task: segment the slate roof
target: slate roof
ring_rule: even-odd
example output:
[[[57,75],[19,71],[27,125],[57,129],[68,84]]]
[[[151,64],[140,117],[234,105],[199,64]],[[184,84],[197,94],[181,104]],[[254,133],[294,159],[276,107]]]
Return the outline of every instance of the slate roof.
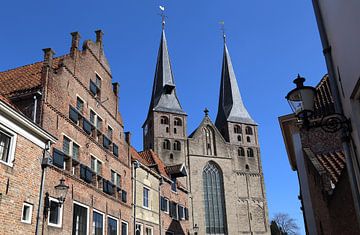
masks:
[[[244,105],[237,82],[234,70],[232,64],[231,59],[226,43],[224,43],[224,47],[222,69],[220,91],[218,110],[216,121],[216,125],[220,130],[222,126],[224,126],[227,121],[257,125],[251,117]]]
[[[26,93],[37,89],[41,87],[41,74],[44,63],[43,61],[31,64],[12,69],[6,71],[0,72],[0,94],[9,97],[19,94]],[[57,69],[59,67],[61,59],[65,56],[61,56],[63,57],[58,57],[53,59],[53,69]]]

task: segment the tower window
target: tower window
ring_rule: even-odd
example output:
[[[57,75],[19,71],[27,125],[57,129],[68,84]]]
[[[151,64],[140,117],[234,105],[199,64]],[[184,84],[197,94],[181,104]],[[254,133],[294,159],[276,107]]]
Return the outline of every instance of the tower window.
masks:
[[[165,141],[164,139],[163,145],[163,149],[171,150],[170,149],[170,141],[166,139]]]
[[[239,149],[238,147],[238,156],[245,156],[245,153],[244,148],[240,147]]]
[[[174,129],[174,134],[178,133],[177,132],[177,129],[175,127]]]
[[[247,139],[247,142],[251,142],[251,139],[248,135],[246,139]]]
[[[242,141],[241,135],[238,135],[237,138],[238,141]]]
[[[173,144],[173,149],[179,151],[181,150],[181,145],[180,141],[175,141]]]
[[[169,124],[169,118],[165,116],[161,116],[160,121],[161,124]]]
[[[174,121],[174,126],[182,126],[182,122],[180,118],[175,118]]]
[[[206,155],[216,155],[215,137],[214,134],[213,129],[209,126],[208,126],[203,129],[203,130],[205,138],[205,151]]]
[[[234,133],[238,134],[242,133],[241,128],[239,125],[235,125],[234,128]]]
[[[249,170],[249,166],[250,165],[246,164],[245,169],[248,170]]]
[[[166,133],[169,133],[169,127],[166,127]]]
[[[246,134],[249,135],[253,135],[253,129],[249,126],[248,125],[245,129]]]
[[[247,156],[250,157],[254,157],[254,153],[253,149],[249,148],[247,150]]]

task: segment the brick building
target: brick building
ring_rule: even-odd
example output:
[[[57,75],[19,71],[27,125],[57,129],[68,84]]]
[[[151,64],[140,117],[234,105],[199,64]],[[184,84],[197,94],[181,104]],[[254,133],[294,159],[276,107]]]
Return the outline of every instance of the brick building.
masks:
[[[0,234],[35,234],[37,217],[42,215],[39,209],[39,198],[42,173],[41,168],[41,162],[48,145],[54,143],[57,139],[32,122],[25,116],[21,114],[17,108],[11,102],[11,101],[0,95],[0,212]]]
[[[293,115],[286,115],[279,118],[281,128],[289,160],[292,170],[297,171],[300,188],[300,193],[299,198],[301,201],[304,218],[305,226],[307,234],[321,235],[324,234],[359,234],[360,232],[356,217],[356,213],[347,170],[347,163],[342,145],[341,132],[331,133],[325,132],[321,127],[307,130],[299,127],[298,119]],[[326,74],[316,88],[317,93],[315,103],[315,111],[313,121],[318,121],[324,116],[333,114],[335,109],[332,94],[330,90],[329,78]]]
[[[121,231],[123,235],[132,230],[132,211],[131,200],[132,196],[130,158],[127,144],[124,139],[122,119],[118,107],[118,83],[112,83],[111,71],[103,50],[101,31],[96,31],[96,41],[86,40],[79,49],[80,35],[76,32],[72,33],[70,53],[59,57],[54,57],[54,52],[50,49],[44,49],[44,61],[39,62],[6,71],[0,73],[0,92],[11,100],[18,109],[22,111],[36,123],[58,139],[51,149],[53,162],[45,170],[45,186],[44,191],[50,194],[49,205],[50,209],[44,215],[40,230],[44,234],[117,234]],[[63,206],[58,207],[59,202],[54,197],[54,187],[62,177],[70,188]]]

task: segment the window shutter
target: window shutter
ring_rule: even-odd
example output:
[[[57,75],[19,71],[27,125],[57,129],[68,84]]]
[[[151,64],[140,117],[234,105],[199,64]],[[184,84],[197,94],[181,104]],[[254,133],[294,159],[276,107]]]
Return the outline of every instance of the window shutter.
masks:
[[[185,207],[184,209],[185,213],[185,220],[189,220],[189,212],[188,208]]]
[[[160,199],[160,203],[161,211],[165,211],[165,201],[164,197],[161,197]]]
[[[77,110],[70,106],[69,115],[70,118],[76,125],[79,119],[79,115],[77,111]]]
[[[60,151],[56,149],[54,149],[53,152],[53,165],[58,166],[56,167],[63,168],[64,166],[64,154]]]

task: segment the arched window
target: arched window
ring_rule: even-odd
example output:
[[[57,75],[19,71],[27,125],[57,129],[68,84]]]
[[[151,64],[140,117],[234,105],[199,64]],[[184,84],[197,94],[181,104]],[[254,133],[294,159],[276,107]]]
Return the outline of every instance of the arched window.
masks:
[[[247,163],[245,167],[246,170],[250,170],[249,167],[249,165]]]
[[[170,141],[166,139],[166,140],[163,141],[163,149],[167,149],[170,150]]]
[[[241,135],[238,135],[237,137],[238,141],[241,141],[242,140]]]
[[[206,234],[226,234],[227,230],[226,225],[226,221],[225,202],[224,197],[223,176],[220,168],[216,164],[212,162],[208,162],[204,168],[203,173],[204,200],[205,208],[205,220]]]
[[[247,141],[247,142],[251,142],[251,138],[248,136],[246,137]]]
[[[253,149],[249,148],[247,150],[247,156],[250,157],[254,157],[254,153]]]
[[[253,129],[249,126],[248,125],[245,129],[245,133],[248,135],[253,135]]]
[[[175,141],[173,144],[173,149],[179,151],[181,150],[181,145],[180,141]]]
[[[182,126],[182,122],[180,118],[175,118],[174,121],[174,126]]]
[[[213,129],[209,126],[208,126],[203,129],[203,130],[205,138],[205,154],[208,155],[216,155],[216,149],[215,142],[215,138]]]
[[[238,134],[242,133],[241,128],[239,125],[234,125],[234,133]]]
[[[244,148],[240,147],[238,149],[238,156],[245,156],[245,153]]]
[[[161,124],[169,124],[169,120],[168,117],[164,116],[161,116],[160,121]]]

